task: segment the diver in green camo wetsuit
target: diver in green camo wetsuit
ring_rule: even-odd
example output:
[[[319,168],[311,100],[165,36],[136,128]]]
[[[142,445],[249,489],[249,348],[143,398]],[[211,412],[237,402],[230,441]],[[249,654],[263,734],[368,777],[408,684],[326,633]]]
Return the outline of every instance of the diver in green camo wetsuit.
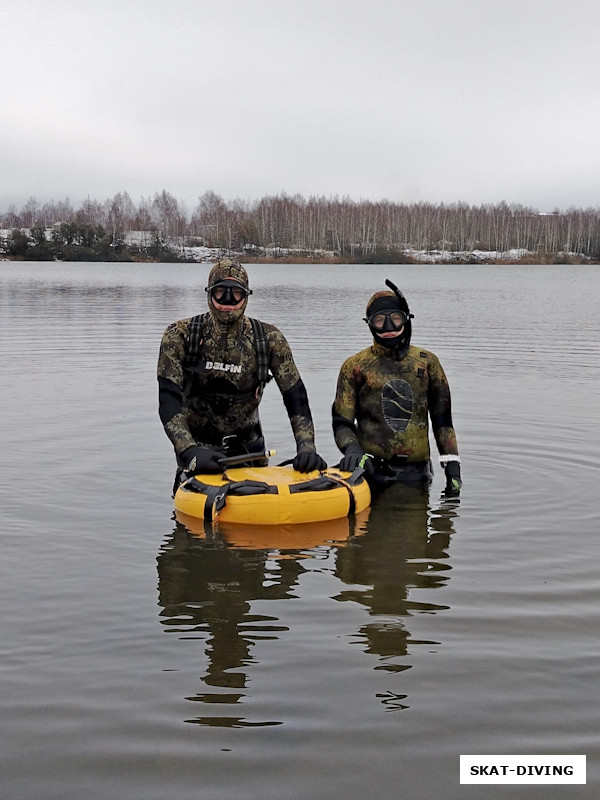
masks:
[[[389,280],[385,282],[392,290],[376,292],[369,301],[365,319],[373,335],[374,344],[345,360],[340,370],[333,409],[333,430],[336,443],[344,455],[340,464],[341,469],[351,471],[363,465],[370,485],[376,492],[397,481],[429,487],[433,476],[429,444],[429,418],[446,478],[446,495],[459,495],[462,484],[456,434],[452,423],[450,390],[446,376],[438,359],[433,353],[410,344],[413,316],[403,295]]]
[[[273,325],[252,320],[244,314],[250,292],[246,270],[242,265],[229,259],[221,259],[211,268],[207,288],[209,313],[194,318],[182,319],[170,325],[163,334],[158,361],[159,413],[165,430],[174,447],[179,469],[192,473],[220,472],[219,459],[232,455],[264,452],[265,446],[259,416],[259,406],[266,381],[272,376],[281,392],[295,438],[297,454],[293,461],[294,468],[301,472],[326,469],[326,463],[315,451],[314,428],[306,390],[295,363],[288,343],[282,333]]]

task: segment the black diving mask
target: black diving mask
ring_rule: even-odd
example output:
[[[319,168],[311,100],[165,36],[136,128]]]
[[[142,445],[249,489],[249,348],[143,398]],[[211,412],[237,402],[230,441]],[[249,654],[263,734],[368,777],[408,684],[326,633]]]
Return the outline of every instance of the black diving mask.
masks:
[[[206,289],[210,294],[212,300],[222,306],[236,306],[246,299],[251,292],[244,287],[236,283],[219,283]]]
[[[408,321],[408,317],[404,312],[397,309],[383,309],[377,311],[367,318],[364,319],[373,330],[382,333],[401,331]]]

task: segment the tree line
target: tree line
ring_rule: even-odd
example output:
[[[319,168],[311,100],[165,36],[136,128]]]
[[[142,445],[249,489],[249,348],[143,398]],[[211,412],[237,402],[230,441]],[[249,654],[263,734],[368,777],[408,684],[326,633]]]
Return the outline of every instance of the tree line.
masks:
[[[84,222],[60,222],[48,229],[41,225],[36,225],[29,229],[15,227],[4,237],[0,237],[0,252],[13,259],[44,261],[164,261],[168,262],[194,260],[184,256],[180,251],[162,237],[159,231],[150,231],[147,236],[136,242],[127,242],[125,234],[117,234],[108,230],[100,224],[96,225]]]
[[[516,204],[418,203],[407,204],[388,201],[353,200],[347,197],[308,197],[278,194],[251,201],[227,201],[213,191],[205,191],[192,211],[166,190],[135,203],[126,191],[102,202],[88,198],[76,209],[69,200],[41,203],[32,197],[20,210],[13,206],[0,214],[0,228],[9,232],[0,246],[13,258],[43,253],[48,257],[68,259],[86,248],[96,260],[143,258],[168,259],[174,248],[202,246],[228,252],[240,252],[249,258],[269,254],[275,257],[291,253],[315,259],[326,253],[346,261],[410,261],[418,251],[437,252],[442,260],[465,260],[478,251],[492,251],[501,256],[515,250],[538,259],[577,257],[600,260],[600,208],[542,211]],[[133,243],[133,232],[146,232],[146,236]]]

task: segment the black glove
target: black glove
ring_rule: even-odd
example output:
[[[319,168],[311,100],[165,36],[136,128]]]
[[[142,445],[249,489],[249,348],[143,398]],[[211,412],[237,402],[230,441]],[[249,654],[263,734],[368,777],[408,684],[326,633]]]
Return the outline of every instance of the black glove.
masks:
[[[356,444],[350,444],[346,449],[344,456],[340,462],[339,467],[340,470],[352,473],[360,466],[369,474],[373,474],[373,465],[371,457],[366,455],[360,446]]]
[[[457,461],[449,461],[444,467],[446,478],[446,486],[444,492],[446,496],[459,496],[462,485],[460,463]]]
[[[317,470],[321,471],[327,469],[327,464],[322,457],[313,451],[303,450],[298,453],[293,460],[292,465],[294,470],[303,473],[305,473]]]
[[[185,470],[193,474],[204,473],[218,473],[223,471],[223,467],[219,466],[219,459],[226,457],[226,452],[219,450],[195,445],[186,449],[181,455],[181,460],[185,466]]]

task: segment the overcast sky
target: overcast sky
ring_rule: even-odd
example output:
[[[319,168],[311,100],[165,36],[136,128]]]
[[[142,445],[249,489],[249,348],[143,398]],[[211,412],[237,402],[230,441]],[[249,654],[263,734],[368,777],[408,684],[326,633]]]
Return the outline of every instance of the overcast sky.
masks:
[[[31,195],[41,202],[69,197],[75,206],[88,196],[102,201],[126,190],[135,202],[166,189],[193,210],[199,196],[210,188],[226,199],[252,200],[278,192],[413,202],[518,203],[545,210],[600,206],[600,1],[592,0],[135,0],[4,0],[0,9],[0,72],[2,107],[0,130],[0,207],[21,206]]]

